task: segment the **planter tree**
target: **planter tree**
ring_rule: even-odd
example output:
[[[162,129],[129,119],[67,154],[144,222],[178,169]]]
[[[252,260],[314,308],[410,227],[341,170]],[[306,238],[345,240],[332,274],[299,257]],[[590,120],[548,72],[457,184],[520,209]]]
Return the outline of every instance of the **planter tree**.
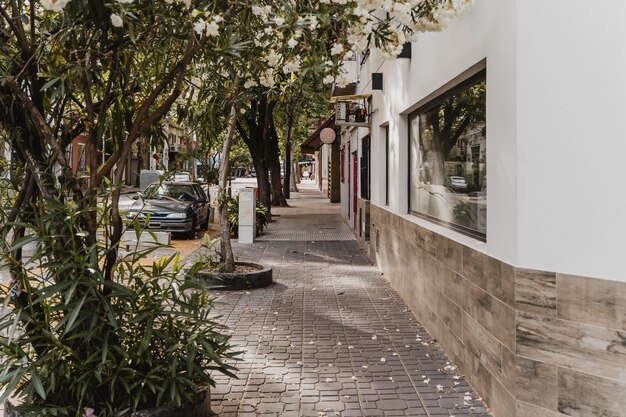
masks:
[[[418,31],[440,29],[444,21],[468,5],[466,0],[428,0],[411,7],[410,3],[298,2],[237,3],[202,0],[170,0],[151,2],[123,0],[0,0],[0,126],[16,157],[11,168],[13,191],[9,190],[0,209],[0,225],[3,236],[0,255],[13,280],[3,300],[10,313],[0,321],[2,354],[0,383],[6,388],[0,402],[11,394],[25,401],[23,411],[38,415],[82,416],[94,410],[98,417],[116,416],[173,401],[180,404],[190,399],[196,386],[212,382],[209,370],[229,371],[222,358],[230,356],[228,341],[210,319],[206,295],[185,292],[176,258],[147,269],[136,265],[136,256],[121,255],[119,245],[124,227],[118,203],[125,169],[134,144],[169,113],[175,103],[191,98],[202,104],[209,101],[222,116],[215,120],[225,123],[220,176],[220,208],[223,260],[227,271],[234,267],[228,232],[225,193],[229,152],[241,112],[246,113],[254,100],[271,102],[308,70],[326,74],[326,82],[346,82],[339,66],[342,54],[375,46],[391,58],[399,52],[407,38]],[[78,176],[65,153],[68,146],[78,136],[86,138],[86,176]],[[331,48],[310,47],[330,38],[337,39]],[[99,204],[98,192],[111,196]]]

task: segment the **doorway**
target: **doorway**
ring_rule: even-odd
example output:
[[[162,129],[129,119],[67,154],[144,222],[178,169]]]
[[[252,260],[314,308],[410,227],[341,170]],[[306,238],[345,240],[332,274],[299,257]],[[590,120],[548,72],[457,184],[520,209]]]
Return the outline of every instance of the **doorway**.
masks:
[[[358,181],[358,164],[357,153],[356,151],[352,153],[353,168],[352,179],[352,202],[353,200],[352,211],[353,227],[356,231],[357,224],[357,220],[356,215],[357,211]]]

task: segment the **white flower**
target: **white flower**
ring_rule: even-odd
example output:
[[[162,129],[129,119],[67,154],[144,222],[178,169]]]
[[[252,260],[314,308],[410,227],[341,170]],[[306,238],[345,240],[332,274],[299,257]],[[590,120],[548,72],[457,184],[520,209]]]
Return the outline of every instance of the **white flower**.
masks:
[[[339,75],[336,80],[336,84],[339,88],[343,88],[350,84],[350,80],[348,79],[347,74],[343,73]]]
[[[300,58],[296,56],[295,58],[289,59],[289,60],[285,62],[284,67],[283,69],[285,73],[289,74],[297,72],[300,68],[301,63]]]
[[[385,363],[386,362],[386,358],[382,357],[380,360],[381,363]]]
[[[340,43],[336,43],[332,46],[331,51],[331,55],[333,56],[341,54],[344,50],[344,48],[342,44]]]
[[[268,54],[265,56],[265,60],[270,67],[274,67],[278,65],[282,58],[282,56],[275,51],[274,50],[270,50]]]
[[[71,0],[41,0],[41,3],[44,8],[44,9],[49,10],[56,12],[61,12]]]
[[[114,27],[121,27],[123,26],[123,22],[122,18],[118,15],[114,13],[112,13],[110,17],[111,22]]]
[[[206,23],[204,20],[200,20],[194,23],[194,30],[198,35],[202,35],[205,32],[206,28]]]
[[[215,37],[219,35],[219,24],[216,22],[214,21],[206,25],[206,32],[208,36],[212,36]]]
[[[245,89],[255,87],[259,84],[254,80],[247,80],[243,86]]]
[[[288,47],[292,49],[296,47],[298,45],[298,41],[293,37],[289,39],[287,43]]]
[[[281,17],[277,16],[278,17],[274,17],[273,21],[277,26],[281,26],[285,24],[285,19]]]
[[[262,7],[255,5],[253,6],[252,7],[252,13],[256,16],[263,16],[265,13],[264,9]]]
[[[115,0],[118,2],[124,4],[130,4],[134,2],[134,0]]]
[[[369,19],[370,15],[369,11],[362,7],[358,7],[353,10],[352,14],[357,17],[358,17],[361,22],[364,23]]]
[[[273,69],[270,68],[265,71],[261,76],[259,81],[264,87],[269,88],[273,87],[275,85],[275,81]]]

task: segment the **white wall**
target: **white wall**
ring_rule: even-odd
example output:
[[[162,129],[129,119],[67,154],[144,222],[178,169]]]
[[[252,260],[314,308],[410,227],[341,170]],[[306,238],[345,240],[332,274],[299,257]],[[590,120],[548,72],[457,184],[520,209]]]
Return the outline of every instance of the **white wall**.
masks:
[[[373,102],[372,133],[373,203],[380,206],[384,205],[384,131],[380,125],[388,123],[390,134],[390,209],[395,213],[406,214],[408,210],[408,116],[402,113],[483,59],[487,58],[487,109],[488,129],[487,133],[488,181],[488,234],[486,246],[473,242],[480,249],[496,257],[515,264],[517,256],[516,191],[517,186],[516,169],[516,58],[515,5],[514,1],[481,0],[470,10],[452,22],[447,30],[437,33],[423,34],[412,47],[412,60],[402,59],[386,62],[374,54],[367,60],[368,67],[362,74],[361,92],[370,91],[369,79],[371,72],[384,72],[384,88],[382,92],[374,92]],[[468,238],[457,235],[462,242],[467,244]]]
[[[518,160],[520,177],[518,198],[519,264],[533,268],[626,281],[626,124],[626,9],[626,2],[622,0],[604,0],[599,2],[569,1],[565,7],[561,1],[526,0],[518,2]]]
[[[448,29],[439,33],[423,34],[413,46],[411,58],[385,62],[373,53],[361,70],[360,92],[371,92],[371,72],[384,72],[384,91],[373,91],[372,140],[372,203],[379,206],[385,204],[384,125],[388,124],[390,131],[390,211],[406,216],[408,208],[408,125],[407,110],[484,58],[487,62],[487,104],[488,220],[487,243],[482,245],[452,231],[444,231],[437,225],[432,228],[501,260],[520,267],[626,281],[626,185],[626,126],[622,121],[626,112],[626,3],[622,0],[604,0],[594,7],[581,0],[564,3],[556,0],[479,0],[473,8],[452,22]],[[421,224],[429,222],[408,216]]]

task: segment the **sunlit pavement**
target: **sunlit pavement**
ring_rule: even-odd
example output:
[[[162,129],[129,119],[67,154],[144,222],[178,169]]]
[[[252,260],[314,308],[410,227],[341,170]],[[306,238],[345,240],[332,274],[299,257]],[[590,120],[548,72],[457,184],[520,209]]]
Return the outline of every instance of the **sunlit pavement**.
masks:
[[[213,391],[213,409],[220,416],[463,416],[490,416],[484,405],[453,364],[449,363],[436,342],[414,318],[401,299],[359,249],[350,231],[340,218],[338,205],[330,205],[310,184],[292,196],[290,208],[272,210],[280,215],[255,245],[234,245],[238,260],[250,260],[274,267],[274,284],[264,289],[216,293],[220,302],[215,310],[230,327],[234,344],[244,351],[235,380],[216,374],[217,387]]]

